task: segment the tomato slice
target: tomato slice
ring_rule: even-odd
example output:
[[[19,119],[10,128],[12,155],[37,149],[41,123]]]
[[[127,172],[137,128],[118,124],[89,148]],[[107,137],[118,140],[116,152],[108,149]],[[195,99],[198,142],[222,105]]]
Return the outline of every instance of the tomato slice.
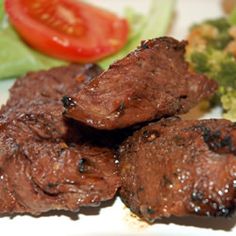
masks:
[[[129,28],[126,20],[121,18],[110,12],[80,1],[72,0],[5,0],[5,7],[12,24],[21,36],[29,45],[46,54],[66,60],[80,62],[92,62],[107,56],[116,52],[123,47],[127,40]]]

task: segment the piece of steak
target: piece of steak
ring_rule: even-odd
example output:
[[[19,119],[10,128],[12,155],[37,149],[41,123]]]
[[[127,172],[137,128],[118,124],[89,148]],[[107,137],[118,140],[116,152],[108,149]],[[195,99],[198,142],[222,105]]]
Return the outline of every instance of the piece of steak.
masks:
[[[44,139],[52,141],[57,139],[61,139],[65,140],[67,138],[74,140],[81,136],[76,128],[76,124],[62,116],[63,108],[61,101],[62,96],[67,92],[73,92],[78,91],[87,83],[100,73],[101,73],[101,69],[97,66],[93,64],[84,65],[72,64],[72,65],[54,68],[49,70],[29,73],[25,76],[17,80],[10,90],[10,97],[5,106],[4,105],[0,112],[0,136],[6,135],[15,141],[19,145],[23,144],[30,141],[38,141]]]
[[[209,97],[215,92],[217,85],[215,81],[208,79],[189,70],[188,63],[184,60],[186,41],[180,42],[172,38],[164,37],[143,42],[139,48],[124,58],[115,63],[106,71],[101,74],[76,94],[68,93],[69,96],[64,98],[64,105],[66,109],[66,116],[77,120],[87,125],[100,129],[108,129],[108,130],[127,127],[141,122],[148,121],[187,112],[203,98]]]
[[[23,105],[23,101],[28,101],[33,100],[37,98],[47,98],[57,100],[61,100],[63,96],[69,93],[75,93],[79,91],[79,90],[96,76],[102,72],[101,68],[94,64],[78,65],[80,64],[71,64],[71,65],[53,68],[47,71],[31,72],[16,81],[10,90],[10,97],[6,105],[6,109],[2,109],[2,112],[9,108],[7,107],[18,105],[20,101]],[[27,104],[24,105],[27,106]]]
[[[62,115],[63,109],[61,102],[56,100],[42,98],[28,101],[19,102],[18,105],[13,106],[9,106],[4,113],[0,115],[0,133],[3,129],[7,130],[8,135],[17,140],[19,144],[24,143],[33,139],[39,140],[41,139],[54,140],[60,138],[62,138],[67,135],[67,130],[71,127],[68,125],[69,121],[66,121]]]
[[[80,206],[94,206],[105,200],[112,199],[120,185],[120,180],[115,162],[114,151],[112,148],[97,143],[90,130],[90,140],[80,132],[80,127],[72,121],[62,117],[63,107],[60,100],[65,91],[78,91],[83,85],[83,81],[87,82],[100,72],[96,66],[89,65],[81,66],[72,65],[68,67],[62,67],[55,69],[30,74],[15,84],[11,90],[10,99],[3,108],[0,117],[0,214],[28,213],[36,215],[52,210],[63,210],[78,211]],[[78,73],[80,78],[86,78],[78,80]],[[37,81],[37,73],[40,77]]]
[[[146,220],[152,222],[159,218],[172,216],[200,215],[211,216],[229,216],[235,211],[236,205],[236,125],[226,120],[206,120],[184,121],[172,118],[151,124],[138,131],[124,142],[120,149],[120,165],[121,185],[120,195],[125,204],[135,213]]]
[[[2,178],[0,181],[0,189],[4,187],[4,195],[0,194],[0,214],[5,213],[9,214],[16,213],[29,213],[35,215],[52,210],[63,210],[78,211],[81,206],[98,206],[101,201],[112,199],[117,189],[120,185],[120,181],[114,161],[114,154],[112,150],[105,148],[97,147],[93,145],[79,145],[71,147],[61,141],[60,143],[40,142],[30,143],[21,147],[4,165]]]

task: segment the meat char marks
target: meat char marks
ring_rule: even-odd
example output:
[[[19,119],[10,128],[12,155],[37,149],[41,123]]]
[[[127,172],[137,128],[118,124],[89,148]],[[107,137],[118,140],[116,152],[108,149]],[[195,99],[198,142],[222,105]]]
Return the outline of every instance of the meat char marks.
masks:
[[[236,127],[234,123],[226,120],[207,120],[183,121],[172,118],[151,124],[138,131],[123,144],[120,149],[120,169],[122,186],[120,192],[121,197],[125,204],[135,213],[146,220],[152,222],[159,218],[172,216],[200,215],[211,216],[229,216],[235,211],[236,205]]]
[[[109,69],[101,74],[76,94],[67,94],[71,96],[65,98],[66,116],[73,118],[87,125],[100,129],[108,129],[108,130],[127,127],[142,122],[184,113],[194,106],[203,98],[211,96],[217,87],[215,82],[195,73],[190,71],[187,64],[184,59],[186,41],[179,42],[172,38],[164,37],[143,42],[139,48],[126,57],[111,65]]]
[[[81,134],[78,126],[69,120],[62,118],[63,107],[60,100],[66,91],[77,92],[89,80],[102,71],[94,65],[87,65],[83,66],[75,65],[70,66],[58,68],[47,71],[38,72],[29,74],[17,81],[11,90],[10,99],[3,108],[0,114],[0,214],[28,213],[37,215],[50,210],[62,210],[78,211],[80,206],[93,206],[97,205],[102,201],[113,198],[116,191],[120,184],[114,157],[114,151],[110,148],[104,147],[96,144],[95,139],[88,140]]]

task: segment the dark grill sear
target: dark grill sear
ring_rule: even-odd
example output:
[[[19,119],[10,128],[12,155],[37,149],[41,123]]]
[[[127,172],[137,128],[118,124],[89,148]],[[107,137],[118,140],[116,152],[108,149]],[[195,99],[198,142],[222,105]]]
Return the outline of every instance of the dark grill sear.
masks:
[[[169,118],[156,123],[151,124],[138,131],[125,142],[120,149],[120,171],[122,184],[120,192],[121,197],[125,204],[135,213],[146,220],[152,222],[159,218],[166,217],[173,215],[177,216],[194,215],[217,216],[229,216],[235,211],[236,205],[236,127],[232,122],[225,120],[210,120],[182,121],[176,118]]]
[[[46,71],[31,73],[16,81],[11,90],[10,99],[1,111],[0,126],[0,214],[28,213],[37,215],[50,210],[63,210],[78,211],[80,206],[97,206],[102,201],[113,198],[121,182],[117,172],[114,155],[114,150],[101,144],[97,145],[92,133],[89,140],[83,135],[79,126],[70,120],[66,119],[62,116],[63,107],[60,99],[68,93],[76,92],[101,71],[96,65],[72,65],[67,67],[62,67]]]
[[[101,74],[80,91],[74,95],[70,93],[70,100],[73,101],[73,106],[68,105],[66,99],[64,103],[66,110],[65,115],[75,119],[87,125],[100,129],[108,129],[108,130],[127,127],[139,123],[173,115],[185,113],[198,103],[203,98],[211,96],[215,91],[217,87],[216,82],[208,79],[189,70],[188,65],[184,58],[186,42],[179,42],[171,38],[165,37],[143,42],[139,48],[126,57],[111,65],[109,69]]]

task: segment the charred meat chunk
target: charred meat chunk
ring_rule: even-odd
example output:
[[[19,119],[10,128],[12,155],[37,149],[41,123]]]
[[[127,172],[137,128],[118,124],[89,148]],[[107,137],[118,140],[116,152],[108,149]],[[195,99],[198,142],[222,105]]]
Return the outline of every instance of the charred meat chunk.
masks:
[[[79,145],[72,147],[68,146],[61,141],[60,143],[40,142],[30,143],[21,147],[5,164],[0,182],[0,190],[4,188],[0,195],[0,214],[5,213],[9,214],[16,213],[29,213],[35,215],[52,210],[63,210],[78,211],[81,206],[98,206],[101,201],[112,199],[120,183],[119,177],[117,173],[117,169],[114,163],[114,155],[113,151],[106,148],[97,147],[93,145]]]
[[[75,91],[85,85],[81,84],[101,72],[91,65],[80,66],[72,65],[67,68],[63,67],[42,72],[29,74],[21,80],[18,80],[11,90],[10,99],[0,113],[0,214],[29,213],[35,215],[52,210],[63,210],[78,211],[79,207],[84,206],[96,206],[102,201],[113,198],[120,185],[120,181],[114,156],[114,150],[109,147],[96,144],[96,140],[88,139],[81,133],[79,128],[74,122],[62,117],[63,107],[60,100],[65,91]],[[76,80],[79,78],[87,78],[84,80]]]
[[[178,119],[170,118],[151,124],[138,131],[124,142],[120,149],[120,163],[121,185],[120,195],[125,204],[135,213],[146,220],[152,222],[159,218],[172,216],[198,215],[209,216],[229,216],[235,211],[236,205],[236,127],[234,123],[226,120],[208,120],[182,121]]]
[[[99,75],[102,71],[99,67],[94,64],[78,65],[80,64],[71,64],[71,65],[54,68],[46,71],[32,72],[29,73],[16,81],[10,90],[10,98],[5,106],[9,107],[17,104],[20,102],[33,100],[37,98],[47,98],[61,100],[62,97],[68,93],[74,93],[78,92],[81,88],[91,81],[95,76]],[[25,108],[27,105],[25,103]]]
[[[67,135],[67,131],[69,128],[68,122],[62,117],[63,108],[60,101],[48,99],[37,99],[25,102],[19,102],[18,105],[10,106],[8,108],[0,117],[0,133],[5,129],[9,135],[20,143],[24,143],[27,141],[44,139],[51,140],[62,138]]]
[[[196,73],[190,71],[188,64],[184,59],[186,42],[184,41],[180,42],[172,38],[164,37],[143,42],[139,48],[124,58],[115,63],[106,71],[101,74],[77,93],[68,97],[64,104],[66,111],[65,115],[81,122],[87,125],[100,129],[108,129],[108,130],[127,127],[139,123],[187,112],[203,98],[211,96],[215,91],[217,87],[216,82]]]

